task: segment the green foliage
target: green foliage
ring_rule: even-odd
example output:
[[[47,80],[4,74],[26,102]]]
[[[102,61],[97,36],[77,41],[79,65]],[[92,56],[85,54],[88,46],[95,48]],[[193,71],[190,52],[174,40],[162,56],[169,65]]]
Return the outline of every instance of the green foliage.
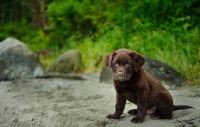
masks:
[[[32,50],[36,51],[46,49],[53,49],[54,53],[46,61],[42,56],[42,61],[48,66],[52,63],[56,56],[68,49],[78,49],[82,54],[84,65],[87,71],[98,69],[102,66],[104,57],[110,52],[119,48],[127,48],[138,51],[143,54],[171,65],[184,75],[194,84],[200,80],[199,66],[200,56],[200,41],[199,32],[200,28],[199,24],[200,18],[199,0],[172,0],[168,1],[160,0],[127,0],[105,0],[101,1],[97,0],[48,0],[46,13],[48,20],[48,25],[42,30],[35,29],[30,22],[30,16],[25,15],[18,23],[11,22],[9,23],[4,23],[0,28],[0,39],[2,40],[9,36],[15,37],[27,43]],[[27,3],[24,5],[29,5],[28,1],[24,1],[20,3]]]
[[[100,39],[96,41],[92,41],[90,37],[83,40],[78,46],[74,47],[81,51],[83,57],[84,63],[86,68],[97,68],[102,67],[103,60],[108,53],[119,48],[127,48],[135,50],[144,55],[146,55],[163,62],[175,68],[184,75],[185,75],[192,84],[199,82],[199,78],[200,74],[199,72],[200,68],[199,64],[200,58],[199,29],[189,30],[180,32],[182,33],[170,32],[161,30],[149,31],[141,31],[131,37],[125,42],[123,38],[117,30],[109,34],[111,35],[106,35]]]
[[[0,40],[3,40],[7,38],[8,37],[14,37],[24,42],[29,45],[31,49],[35,51],[39,49],[44,49],[48,47],[46,45],[49,41],[48,36],[45,35],[43,31],[34,29],[31,24],[27,23],[25,19],[21,21],[21,22],[13,24],[11,23],[3,24],[0,28]]]
[[[81,12],[81,3],[80,1],[76,1],[70,0],[66,3],[66,1],[62,1],[62,0],[58,3],[59,2],[53,2],[50,4],[48,6],[47,14],[49,15],[49,19],[50,25],[45,29],[50,33],[49,35],[52,41],[51,41],[50,45],[54,44],[52,43],[57,43],[57,44],[60,49],[64,45],[68,44],[68,42],[69,38],[73,36],[74,39],[79,39],[84,36],[86,35],[90,35],[90,31],[91,31],[96,28],[95,27],[91,22],[92,21],[88,18],[84,17],[82,13]]]
[[[124,43],[127,42],[129,38],[140,31],[153,30],[166,30],[172,32],[180,32],[185,30],[194,29],[199,26],[199,18],[200,12],[199,8],[200,2],[197,0],[176,0],[166,1],[160,0],[128,1],[115,1],[107,0],[103,1],[91,0],[76,0],[78,1],[68,0],[68,2],[62,0],[58,0],[54,2],[51,2],[48,6],[47,12],[49,19],[50,25],[45,29],[47,32],[51,40],[50,45],[54,45],[56,43],[59,48],[62,48],[63,46],[70,45],[70,39],[73,38],[78,43],[88,37],[95,41],[105,36],[113,36],[117,34],[119,40],[124,41],[120,43]]]

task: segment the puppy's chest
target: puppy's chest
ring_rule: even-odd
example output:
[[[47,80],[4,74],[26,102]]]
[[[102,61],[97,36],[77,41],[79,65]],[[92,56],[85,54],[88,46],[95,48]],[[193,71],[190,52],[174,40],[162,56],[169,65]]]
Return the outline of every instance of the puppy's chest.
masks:
[[[122,93],[125,98],[129,101],[135,104],[137,104],[137,97],[135,93],[133,91],[129,90],[123,90],[122,88]]]

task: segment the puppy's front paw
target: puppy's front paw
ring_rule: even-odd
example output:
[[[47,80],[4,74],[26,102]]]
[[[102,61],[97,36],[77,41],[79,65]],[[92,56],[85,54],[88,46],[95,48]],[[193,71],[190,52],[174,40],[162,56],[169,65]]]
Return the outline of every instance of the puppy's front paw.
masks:
[[[131,122],[136,123],[142,123],[144,120],[144,118],[140,118],[136,116],[137,117],[134,117],[131,121]]]
[[[119,119],[121,117],[114,114],[110,114],[106,116],[106,118],[111,119]]]

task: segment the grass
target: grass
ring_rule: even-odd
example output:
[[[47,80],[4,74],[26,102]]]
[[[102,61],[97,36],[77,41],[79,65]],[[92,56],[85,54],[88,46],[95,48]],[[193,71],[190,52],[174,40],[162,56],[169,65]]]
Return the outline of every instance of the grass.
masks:
[[[138,50],[142,53],[153,58],[168,64],[169,65],[175,68],[177,71],[186,76],[192,86],[193,85],[200,84],[200,71],[199,73],[200,68],[199,64],[200,60],[200,45],[199,43],[200,41],[198,28],[194,30],[188,31],[184,31],[180,33],[176,34],[173,34],[169,32],[163,31],[155,31],[147,33],[146,32],[147,37],[146,38],[140,46],[138,46]]]
[[[85,72],[89,72],[97,70],[100,70],[103,65],[103,61],[106,55],[112,51],[121,48],[128,48],[137,51],[142,54],[165,63],[173,67],[179,72],[183,75],[186,76],[189,81],[190,85],[200,85],[200,71],[199,73],[200,68],[199,64],[200,60],[200,36],[199,29],[195,28],[197,29],[176,32],[172,32],[160,30],[152,31],[140,31],[126,38],[121,31],[117,29],[109,32],[102,37],[98,37],[95,41],[89,37],[85,38],[81,42],[77,43],[73,39],[69,41],[67,45],[60,50],[56,49],[54,51],[50,56],[46,57],[41,57],[40,59],[45,65],[47,70],[51,64],[55,61],[55,58],[69,49],[76,49],[80,51],[82,55],[82,59],[85,67]]]

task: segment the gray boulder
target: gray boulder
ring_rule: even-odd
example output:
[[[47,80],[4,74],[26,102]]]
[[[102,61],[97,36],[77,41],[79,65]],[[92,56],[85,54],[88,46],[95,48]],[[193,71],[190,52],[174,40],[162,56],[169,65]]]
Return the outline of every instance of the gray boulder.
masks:
[[[9,80],[25,78],[34,78],[37,76],[42,75],[44,74],[44,70],[41,64],[33,52],[22,42],[14,38],[7,38],[7,39],[1,42],[0,43],[0,81],[3,80]]]
[[[79,51],[75,50],[70,50],[66,52],[59,56],[51,66],[49,70],[49,72],[53,72],[66,73],[75,73],[82,72],[83,68],[83,65],[81,55]]]
[[[102,69],[101,68],[100,78],[100,82],[112,83],[113,74],[112,69],[106,69],[108,68],[104,65]]]
[[[145,56],[145,60],[144,69],[154,77],[164,84],[171,86],[182,86],[182,85],[185,81],[182,75],[173,68],[166,64],[150,58]],[[100,76],[100,82],[104,82],[111,83],[112,81],[113,74],[112,73],[112,69],[107,70],[105,66],[104,66],[101,71]]]

